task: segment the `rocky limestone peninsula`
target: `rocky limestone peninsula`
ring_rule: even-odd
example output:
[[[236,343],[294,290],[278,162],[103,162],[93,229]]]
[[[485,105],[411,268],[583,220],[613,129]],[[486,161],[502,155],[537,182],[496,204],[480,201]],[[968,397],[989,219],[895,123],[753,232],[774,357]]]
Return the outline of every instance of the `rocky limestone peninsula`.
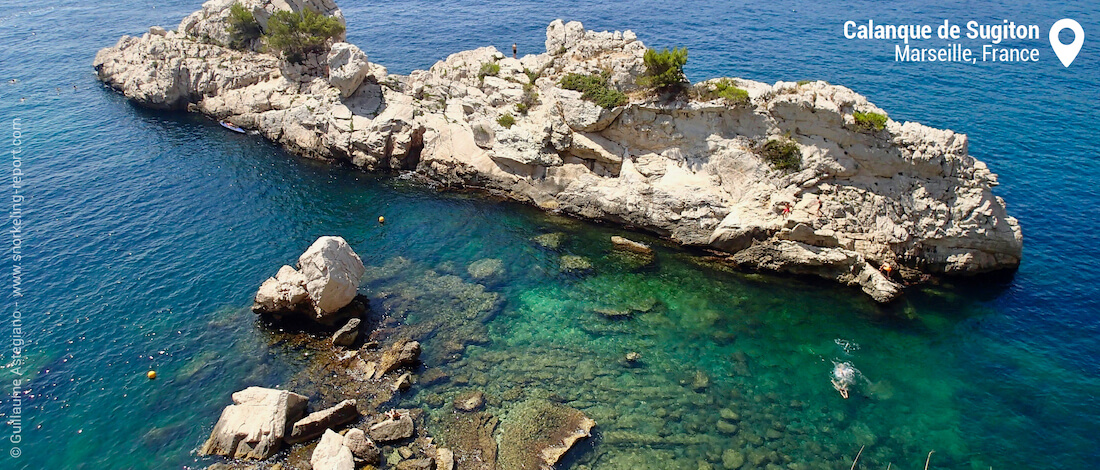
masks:
[[[881,303],[901,294],[903,284],[930,275],[968,275],[1018,267],[1022,252],[1022,229],[993,191],[997,176],[968,153],[968,138],[961,133],[887,119],[869,128],[856,117],[887,114],[850,89],[819,81],[763,83],[740,79],[715,79],[695,84],[677,96],[646,93],[635,81],[646,72],[645,47],[633,32],[587,32],[579,22],[552,21],[546,29],[545,52],[512,59],[491,46],[455,53],[429,68],[403,76],[389,74],[354,45],[339,41],[295,64],[251,46],[238,50],[227,47],[230,0],[210,0],[171,32],[156,26],[139,37],[126,36],[98,53],[93,63],[99,79],[141,105],[153,108],[191,110],[252,130],[302,156],[347,163],[363,170],[409,171],[445,187],[482,189],[572,216],[609,221],[653,232],[682,244],[717,251],[742,268],[815,275],[858,287]],[[313,11],[345,21],[331,0],[240,0],[264,29],[276,10]],[[561,85],[568,73],[602,77],[608,86],[626,94],[625,103],[606,108]],[[798,151],[800,164],[780,169],[764,158],[773,142]],[[733,86],[748,93],[735,101],[710,93],[718,87]]]

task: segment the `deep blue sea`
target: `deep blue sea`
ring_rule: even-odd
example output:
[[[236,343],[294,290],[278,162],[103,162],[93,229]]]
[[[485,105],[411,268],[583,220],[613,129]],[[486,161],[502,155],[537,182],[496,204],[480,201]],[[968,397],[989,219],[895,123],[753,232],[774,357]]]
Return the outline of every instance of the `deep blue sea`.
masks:
[[[487,338],[456,362],[426,364],[467,379],[417,391],[405,404],[444,414],[451,395],[474,385],[500,397],[517,388],[530,396],[554,394],[598,420],[597,435],[570,455],[567,468],[721,468],[727,448],[746,452],[745,468],[847,468],[862,445],[860,468],[921,468],[931,450],[931,468],[1089,469],[1100,465],[1100,200],[1100,2],[978,2],[634,1],[342,2],[350,40],[395,74],[428,67],[451,53],[493,44],[503,51],[517,42],[520,54],[542,52],[545,26],[555,18],[582,21],[588,30],[633,30],[649,47],[687,46],[689,79],[735,76],[768,82],[818,79],[851,87],[901,121],[912,120],[969,134],[971,152],[1001,176],[997,189],[1025,231],[1024,261],[1016,274],[950,282],[911,294],[897,306],[878,308],[855,290],[807,279],[727,272],[697,263],[693,255],[641,234],[554,217],[520,205],[469,195],[440,193],[403,180],[302,160],[256,137],[231,134],[199,115],[142,110],[97,82],[90,64],[97,50],[158,24],[170,29],[201,4],[198,0],[76,2],[0,2],[0,153],[18,152],[23,178],[18,264],[5,256],[0,278],[5,294],[0,313],[0,417],[0,469],[200,469],[218,460],[194,456],[233,391],[250,385],[279,386],[301,367],[300,353],[273,343],[247,309],[257,286],[321,235],[343,235],[379,276],[369,276],[362,290],[382,312],[408,307],[411,321],[460,301],[478,283],[500,299],[486,326]],[[1027,23],[1041,26],[1040,40],[1003,42],[1001,46],[1039,48],[1039,63],[918,64],[894,62],[894,41],[845,40],[843,22],[879,23]],[[1069,68],[1058,63],[1045,38],[1051,23],[1063,17],[1077,19],[1086,33],[1083,49]],[[623,234],[659,245],[657,265],[638,270],[614,258],[605,243],[610,234]],[[846,402],[828,384],[832,361],[851,361],[867,379],[861,392]],[[588,256],[597,267],[589,276],[563,275],[557,268],[561,253]],[[609,322],[592,313],[596,307],[641,305],[648,312],[626,322]],[[490,280],[475,279],[466,266],[485,257],[504,260],[505,271]],[[559,251],[543,249],[531,237],[564,232]],[[642,351],[644,367],[623,368],[619,360],[626,351]],[[737,433],[730,430],[723,408],[740,414]],[[20,270],[21,298],[11,290],[15,263]],[[4,244],[12,240],[12,217],[5,217]],[[983,40],[956,41],[979,50]]]

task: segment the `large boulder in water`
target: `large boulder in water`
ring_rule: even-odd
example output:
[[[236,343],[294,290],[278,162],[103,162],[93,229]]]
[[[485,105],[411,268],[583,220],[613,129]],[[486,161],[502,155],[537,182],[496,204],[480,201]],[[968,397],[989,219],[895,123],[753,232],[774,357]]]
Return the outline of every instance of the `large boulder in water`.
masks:
[[[299,270],[306,278],[306,289],[318,315],[333,313],[347,305],[355,298],[359,284],[366,271],[362,261],[343,238],[328,236],[318,239],[299,259]]]
[[[250,387],[232,394],[233,404],[224,409],[210,436],[199,451],[203,455],[220,455],[232,458],[265,459],[278,452],[290,425],[299,419],[305,412],[308,398],[292,392],[258,387]]]
[[[331,323],[337,312],[349,304],[357,296],[357,289],[365,271],[362,261],[342,237],[325,236],[319,238],[298,259],[298,270],[286,265],[281,268],[276,276],[265,281],[257,292],[253,309],[256,313],[281,315],[294,312],[309,313],[314,320],[323,323]]]

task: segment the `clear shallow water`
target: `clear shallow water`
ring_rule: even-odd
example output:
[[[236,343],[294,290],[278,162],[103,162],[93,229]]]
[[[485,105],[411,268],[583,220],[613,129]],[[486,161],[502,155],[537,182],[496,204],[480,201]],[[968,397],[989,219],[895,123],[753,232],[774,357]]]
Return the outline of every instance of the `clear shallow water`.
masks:
[[[454,378],[450,383],[418,392],[407,401],[427,406],[470,386],[504,397],[519,385],[524,396],[557,395],[598,419],[600,433],[571,464],[575,468],[696,468],[702,459],[720,468],[723,449],[765,446],[802,463],[846,467],[861,444],[866,468],[918,468],[930,449],[934,468],[1087,468],[1100,458],[1100,352],[1097,291],[1098,223],[1089,215],[1097,201],[1095,143],[1100,74],[1090,38],[1069,70],[1047,57],[1037,65],[894,65],[887,44],[844,41],[838,27],[845,19],[934,23],[944,19],[1049,23],[1061,17],[1076,18],[1090,35],[1100,21],[1094,3],[1006,6],[989,1],[954,6],[758,2],[745,5],[575,2],[567,4],[423,2],[343,5],[352,41],[396,74],[425,67],[452,52],[494,43],[501,50],[518,41],[521,53],[541,51],[545,25],[556,17],[582,20],[589,29],[633,29],[649,46],[688,46],[692,80],[728,74],[766,81],[818,78],[852,87],[898,118],[969,133],[972,152],[1002,176],[999,191],[1025,229],[1025,260],[1015,277],[960,283],[915,295],[885,313],[851,290],[811,281],[727,273],[699,266],[678,250],[662,247],[654,267],[635,270],[607,254],[611,228],[568,223],[523,207],[467,196],[440,194],[403,182],[302,161],[252,137],[232,135],[198,116],[142,111],[96,83],[89,66],[96,50],[153,24],[174,25],[199,2],[111,2],[76,6],[50,1],[0,8],[0,115],[22,119],[24,167],[30,176],[24,268],[28,385],[24,390],[22,458],[4,460],[3,468],[174,468],[206,464],[189,454],[205,437],[231,392],[249,385],[278,385],[299,365],[295,354],[272,346],[245,308],[257,285],[321,234],[343,234],[371,266],[383,266],[402,255],[412,264],[406,275],[368,282],[366,292],[376,294],[422,283],[427,270],[473,282],[465,266],[487,256],[505,260],[505,275],[481,282],[502,300],[484,343],[442,367]],[[827,383],[833,360],[849,360],[872,382],[844,402]],[[563,252],[589,256],[597,266],[590,276],[562,276],[557,261]],[[592,309],[652,304],[632,320],[609,322]],[[559,230],[568,233],[560,252],[539,248],[530,237]],[[739,412],[739,430],[733,437],[718,428],[722,407]],[[627,368],[619,358],[632,349],[642,353],[642,366]],[[847,357],[834,341],[838,337],[861,345]],[[143,377],[151,366],[161,374],[153,383]],[[382,229],[372,222],[381,213],[390,221]],[[10,400],[3,400],[0,411],[11,417]],[[710,381],[696,391],[699,371]]]

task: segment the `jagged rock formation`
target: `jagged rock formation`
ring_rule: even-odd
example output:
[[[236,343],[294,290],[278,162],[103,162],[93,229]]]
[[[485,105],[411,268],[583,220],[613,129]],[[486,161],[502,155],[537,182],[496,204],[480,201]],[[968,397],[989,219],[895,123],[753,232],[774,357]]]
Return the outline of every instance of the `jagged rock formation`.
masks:
[[[233,404],[226,407],[206,442],[198,452],[202,455],[220,455],[236,459],[266,459],[280,450],[291,424],[299,419],[305,412],[308,399],[304,396],[289,391],[254,387],[249,388],[232,394]]]
[[[360,282],[366,270],[360,258],[342,237],[324,236],[319,238],[298,258],[298,269],[285,265],[280,268],[276,275],[262,283],[256,295],[253,310],[258,313],[280,315],[291,313],[307,313],[308,317],[318,322],[328,324],[336,320],[337,313],[354,300]]]
[[[513,60],[490,46],[453,54],[430,68],[405,77],[389,75],[352,45],[337,42],[326,57],[313,57],[304,65],[288,65],[275,57],[202,42],[196,31],[217,39],[216,25],[228,3],[214,0],[183,22],[178,30],[125,38],[98,53],[94,63],[100,79],[142,105],[161,108],[190,109],[252,129],[305,157],[346,161],[365,170],[411,170],[445,185],[491,189],[546,209],[640,227],[682,243],[736,254],[732,261],[744,267],[817,275],[859,287],[880,302],[899,296],[902,287],[877,269],[883,264],[905,267],[908,273],[973,274],[1018,266],[1023,249],[1018,222],[1007,214],[1004,201],[992,193],[997,177],[967,152],[967,136],[914,123],[887,121],[883,130],[864,130],[853,120],[856,112],[886,113],[849,89],[820,82],[767,84],[734,78],[731,82],[748,91],[748,103],[702,98],[712,82],[697,83],[693,99],[657,100],[636,95],[627,105],[604,109],[559,86],[566,73],[608,73],[609,84],[630,93],[643,69],[644,46],[632,32],[592,32],[577,22],[554,21],[547,29],[546,52]],[[800,171],[776,171],[759,154],[763,142],[788,136],[803,154]],[[516,118],[509,128],[496,121],[506,113]],[[481,71],[488,62],[500,67],[496,74]],[[321,10],[338,16],[335,6]]]

